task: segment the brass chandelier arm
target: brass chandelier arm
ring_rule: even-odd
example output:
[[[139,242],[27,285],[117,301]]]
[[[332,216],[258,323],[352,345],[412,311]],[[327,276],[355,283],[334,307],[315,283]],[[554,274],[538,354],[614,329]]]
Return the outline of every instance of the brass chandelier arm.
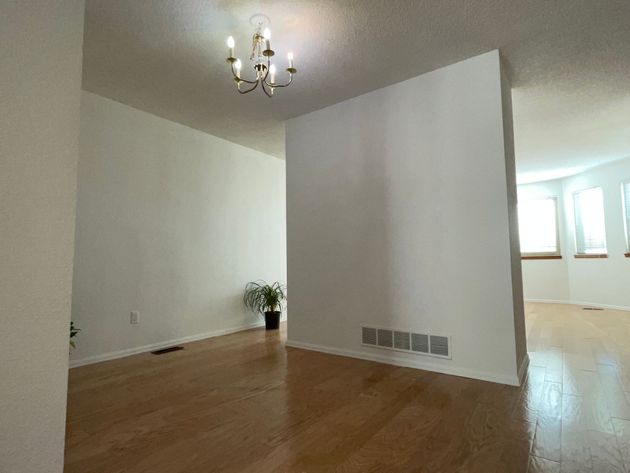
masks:
[[[270,65],[271,54],[267,58],[267,68],[264,76],[260,79],[263,83],[263,89],[269,98],[273,95],[273,89],[278,88],[286,87],[290,85],[292,81],[293,75],[289,70],[289,80],[285,84],[281,84],[271,83],[266,80],[269,74],[271,63]],[[264,86],[265,85],[271,89],[271,93],[268,93]]]
[[[272,98],[273,94],[273,88],[270,87],[266,80],[270,70],[270,56],[267,56],[267,67],[263,76],[260,77],[259,80],[261,83],[261,87],[263,91],[267,97]],[[271,88],[269,92],[265,86],[266,85]]]
[[[263,77],[261,77],[262,81],[266,83],[266,80],[268,75],[270,71],[271,65],[271,55],[268,55],[267,58],[267,67],[265,71],[265,73]]]
[[[237,89],[240,94],[245,94],[250,92],[254,90],[258,87],[259,81],[255,81],[257,82],[249,82],[247,83],[254,84],[253,87],[249,88],[250,89],[244,90],[240,89],[239,85],[237,85]]]
[[[284,84],[279,84],[275,83],[271,84],[266,81],[266,79],[265,77],[265,81],[264,81],[267,86],[274,88],[280,88],[289,86],[292,82],[293,78],[293,74],[291,73],[289,73],[289,80]]]
[[[265,82],[261,82],[261,86],[263,91],[267,97],[271,98],[273,95],[273,89],[271,89],[271,92],[268,91],[265,86]]]
[[[231,66],[231,70],[234,77],[234,79],[238,80],[238,81],[247,83],[248,84],[257,84],[258,82],[258,80],[254,81],[247,80],[240,77],[236,74],[234,67],[234,63],[232,61]]]

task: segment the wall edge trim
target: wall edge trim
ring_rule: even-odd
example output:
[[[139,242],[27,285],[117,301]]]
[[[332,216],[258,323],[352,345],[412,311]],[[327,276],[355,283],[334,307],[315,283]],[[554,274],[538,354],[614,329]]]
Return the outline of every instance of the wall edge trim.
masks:
[[[563,304],[581,306],[592,306],[615,310],[626,311],[630,311],[630,307],[626,306],[620,306],[607,304],[603,304],[595,302],[578,301],[570,300],[563,300],[541,299],[537,299],[525,298],[525,302],[537,303],[558,304]]]
[[[69,361],[69,368],[73,368],[97,363],[126,357],[168,347],[173,345],[198,341],[219,336],[226,335],[264,326],[264,321],[257,321],[257,322],[249,324],[206,332],[194,335],[167,340],[137,347],[130,348],[87,357]],[[287,320],[284,316],[281,320]]]
[[[397,366],[412,368],[468,378],[515,386],[520,386],[519,380],[517,375],[511,376],[499,375],[492,373],[461,368],[456,368],[437,365],[430,363],[410,360],[406,358],[394,356],[387,356],[331,347],[292,340],[287,339],[285,343],[286,347],[310,350],[329,354],[343,356]]]
[[[524,381],[525,381],[525,377],[526,377],[530,361],[528,353],[526,353],[525,357],[524,357],[518,370],[518,379],[521,386]]]

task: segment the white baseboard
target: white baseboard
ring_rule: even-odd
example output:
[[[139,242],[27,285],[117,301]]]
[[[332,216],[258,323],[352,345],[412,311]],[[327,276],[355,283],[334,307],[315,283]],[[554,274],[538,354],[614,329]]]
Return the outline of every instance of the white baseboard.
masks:
[[[607,309],[617,310],[624,311],[630,311],[630,307],[613,305],[607,304],[602,304],[594,302],[574,301],[573,300],[572,304],[581,306],[594,307],[599,307]]]
[[[472,370],[456,367],[435,364],[425,361],[425,357],[421,357],[417,361],[394,355],[385,356],[380,354],[329,347],[291,340],[286,340],[286,346],[296,348],[304,349],[365,360],[397,366],[413,368],[486,381],[516,386],[520,385],[517,375],[512,376]]]
[[[542,299],[538,299],[526,298],[525,297],[524,302],[537,303],[559,304],[573,305],[572,301],[564,300]]]
[[[626,311],[630,311],[630,307],[624,306],[620,306],[607,304],[603,304],[595,302],[564,300],[538,299],[534,299],[526,298],[524,302],[538,303],[561,304],[581,306],[590,307],[597,307],[614,310]]]
[[[178,338],[132,348],[111,352],[70,361],[69,366],[71,368],[92,364],[96,363],[125,357],[141,353],[157,350],[179,344],[192,342],[247,330],[259,327],[264,325],[264,321],[259,321],[254,323],[240,326],[217,330],[185,337]],[[282,320],[287,320],[284,316]]]

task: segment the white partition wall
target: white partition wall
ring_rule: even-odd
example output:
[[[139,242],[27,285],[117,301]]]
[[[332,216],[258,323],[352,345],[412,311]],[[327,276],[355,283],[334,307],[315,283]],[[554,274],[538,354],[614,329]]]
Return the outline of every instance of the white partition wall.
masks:
[[[515,183],[512,145],[510,93],[506,82],[502,85],[499,52],[485,54],[290,120],[287,125],[287,200],[288,274],[291,314],[288,345],[517,385],[519,368],[526,363],[525,339],[517,236],[515,226]],[[451,360],[361,345],[364,326],[450,336]]]

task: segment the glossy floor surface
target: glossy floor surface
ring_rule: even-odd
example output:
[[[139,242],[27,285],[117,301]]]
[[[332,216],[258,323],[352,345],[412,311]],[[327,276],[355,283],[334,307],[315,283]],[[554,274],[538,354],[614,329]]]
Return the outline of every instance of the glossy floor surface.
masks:
[[[630,312],[588,311],[574,306],[531,304],[527,306],[528,344],[531,362],[526,383],[519,388],[283,347],[284,329],[275,333],[255,330],[184,345],[185,350],[158,356],[146,354],[74,369],[70,373],[66,465],[66,473],[349,472],[501,473],[506,472],[630,472]]]

